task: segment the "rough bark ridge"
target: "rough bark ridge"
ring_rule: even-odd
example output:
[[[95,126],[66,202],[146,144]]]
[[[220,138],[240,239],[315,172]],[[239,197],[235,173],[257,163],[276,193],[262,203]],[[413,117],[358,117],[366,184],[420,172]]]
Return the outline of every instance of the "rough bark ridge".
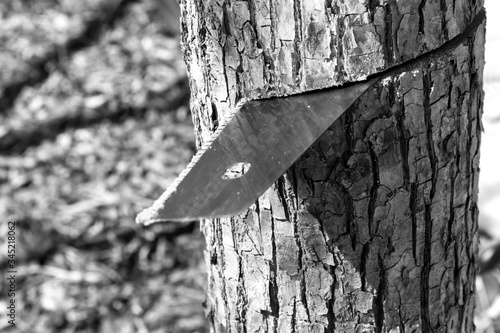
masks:
[[[371,90],[321,137],[311,149],[246,213],[232,218],[204,221],[202,228],[207,240],[206,258],[209,277],[207,308],[213,332],[473,332],[474,283],[477,241],[477,213],[476,202],[482,93],[484,28],[482,24],[475,34],[447,52],[410,70],[387,78]],[[207,138],[227,113],[240,99],[289,94],[359,80],[437,48],[464,31],[482,7],[482,2],[470,0],[410,1],[316,1],[296,0],[206,1],[182,0],[183,43],[192,91],[192,107],[199,143]]]

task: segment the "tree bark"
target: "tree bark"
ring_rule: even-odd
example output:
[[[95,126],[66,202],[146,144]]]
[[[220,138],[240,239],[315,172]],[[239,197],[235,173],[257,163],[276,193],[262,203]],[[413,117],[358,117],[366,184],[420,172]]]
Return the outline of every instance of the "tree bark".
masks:
[[[235,217],[202,221],[202,228],[207,244],[205,254],[209,279],[206,306],[212,332],[472,332],[477,243],[477,193],[484,42],[483,2],[470,0],[373,1],[307,0],[250,0],[246,1],[212,0],[182,0],[181,5],[184,52],[192,91],[191,105],[198,143],[205,141],[241,99],[286,95],[358,81],[391,68],[398,69],[370,90],[327,131],[247,212]]]

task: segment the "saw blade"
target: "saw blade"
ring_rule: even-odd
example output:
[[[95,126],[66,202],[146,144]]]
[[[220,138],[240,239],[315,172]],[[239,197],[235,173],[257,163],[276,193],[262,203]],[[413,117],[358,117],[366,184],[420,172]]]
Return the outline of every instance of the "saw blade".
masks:
[[[159,199],[149,208],[137,215],[137,222],[148,224],[160,221],[185,221],[234,215],[238,214],[245,210],[252,204],[329,128],[377,79],[373,79],[369,81],[353,84],[347,87],[326,89],[292,96],[248,101],[215,133],[213,139],[197,153],[189,165]]]

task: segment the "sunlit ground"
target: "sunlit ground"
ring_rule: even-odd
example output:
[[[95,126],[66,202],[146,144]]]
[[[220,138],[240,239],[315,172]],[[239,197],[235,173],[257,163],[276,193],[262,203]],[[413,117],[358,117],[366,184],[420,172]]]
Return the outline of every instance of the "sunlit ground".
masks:
[[[493,0],[486,1],[488,18],[487,25],[486,64],[484,72],[484,85],[485,97],[483,121],[484,131],[481,144],[480,203],[480,215],[481,223],[484,228],[489,230],[491,234],[500,237],[499,214],[498,210],[500,206],[500,111],[500,9],[500,2]]]
[[[477,332],[483,332],[494,333],[500,331],[499,321],[500,317],[500,276],[499,272],[500,262],[499,246],[500,242],[500,131],[500,37],[500,2],[493,0],[487,0],[486,5],[488,17],[487,26],[486,53],[486,64],[484,72],[484,86],[485,96],[483,122],[484,130],[481,147],[480,176],[479,188],[480,229],[490,236],[481,238],[481,250],[480,255],[483,267],[488,266],[477,279],[477,301],[478,305],[476,320]]]

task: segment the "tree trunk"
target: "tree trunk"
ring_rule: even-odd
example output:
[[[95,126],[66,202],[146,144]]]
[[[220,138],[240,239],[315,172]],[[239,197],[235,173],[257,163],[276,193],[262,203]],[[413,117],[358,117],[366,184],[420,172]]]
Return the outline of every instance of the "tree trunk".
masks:
[[[395,72],[370,90],[349,110],[245,213],[234,217],[203,221],[202,226],[207,245],[205,254],[209,280],[206,306],[212,332],[472,332],[477,243],[477,197],[484,35],[482,0],[389,0],[385,1],[321,0],[181,0],[183,44],[192,92],[191,104],[198,143],[205,141],[241,99],[280,96],[362,80],[369,75],[396,68]]]

